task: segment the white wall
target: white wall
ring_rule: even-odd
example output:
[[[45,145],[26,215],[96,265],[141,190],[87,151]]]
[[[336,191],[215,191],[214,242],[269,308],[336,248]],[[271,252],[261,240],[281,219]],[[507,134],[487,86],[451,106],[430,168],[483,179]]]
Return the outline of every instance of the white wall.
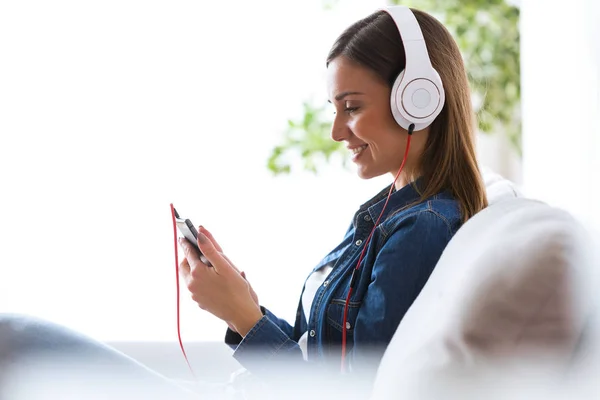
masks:
[[[500,133],[488,134],[479,133],[477,136],[477,148],[479,163],[490,169],[519,186],[522,184],[522,161],[520,156],[514,148],[506,136]]]
[[[270,149],[278,143],[287,119],[300,114],[302,102],[310,96],[325,104],[324,59],[335,37],[349,24],[380,6],[384,1],[346,0],[327,13],[321,0],[259,0],[155,2],[136,0],[110,0],[99,2],[26,0],[0,3],[0,312],[25,312],[51,319],[103,340],[175,341],[175,279],[169,202],[173,202],[182,213],[211,230],[238,266],[246,271],[262,302],[286,318],[294,315],[303,279],[323,255],[341,238],[355,209],[388,181],[361,181],[353,172],[331,166],[319,177],[302,174],[274,179],[265,166]],[[182,325],[184,341],[221,340],[225,324],[201,310],[184,293]]]
[[[600,180],[598,176],[600,165],[600,65],[599,59],[600,33],[598,29],[600,10],[597,0],[574,0],[567,2],[555,0],[523,0],[521,7],[523,138],[523,189],[526,194],[566,209],[596,227],[600,226]]]

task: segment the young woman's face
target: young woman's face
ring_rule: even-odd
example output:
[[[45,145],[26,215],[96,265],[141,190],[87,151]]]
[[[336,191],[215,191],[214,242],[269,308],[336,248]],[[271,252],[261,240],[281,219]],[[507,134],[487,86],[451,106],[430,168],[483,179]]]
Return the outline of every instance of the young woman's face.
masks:
[[[395,175],[400,167],[406,146],[408,132],[396,123],[391,113],[390,104],[391,89],[369,69],[358,65],[341,56],[329,63],[327,76],[328,90],[330,101],[335,106],[336,112],[331,133],[332,140],[343,142],[351,153],[351,160],[358,165],[358,174],[361,178],[368,179],[387,173]]]

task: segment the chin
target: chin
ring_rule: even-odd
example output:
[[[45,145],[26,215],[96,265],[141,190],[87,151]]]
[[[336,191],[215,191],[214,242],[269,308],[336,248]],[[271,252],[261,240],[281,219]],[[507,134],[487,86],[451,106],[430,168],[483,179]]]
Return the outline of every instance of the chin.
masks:
[[[383,175],[383,173],[377,173],[371,170],[362,168],[358,168],[357,175],[362,179],[366,180],[374,178]]]

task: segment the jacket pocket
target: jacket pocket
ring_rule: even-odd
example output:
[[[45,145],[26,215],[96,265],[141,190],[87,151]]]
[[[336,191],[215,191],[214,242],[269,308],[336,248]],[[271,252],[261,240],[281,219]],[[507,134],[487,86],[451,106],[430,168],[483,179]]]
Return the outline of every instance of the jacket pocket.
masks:
[[[331,337],[339,336],[341,341],[341,338],[343,319],[345,304],[345,299],[333,299],[327,307],[327,327]],[[347,323],[347,334],[349,338],[353,333],[356,319],[361,302],[350,301],[348,308]]]

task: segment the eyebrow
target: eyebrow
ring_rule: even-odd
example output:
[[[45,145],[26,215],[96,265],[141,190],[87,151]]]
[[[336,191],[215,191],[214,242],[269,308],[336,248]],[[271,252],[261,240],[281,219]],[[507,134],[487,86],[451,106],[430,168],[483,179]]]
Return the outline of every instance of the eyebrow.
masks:
[[[347,91],[345,92],[339,93],[339,94],[335,96],[335,100],[338,101],[342,100],[345,97],[351,95],[362,95],[365,93],[353,91]],[[331,103],[331,102],[329,99],[328,101]]]

